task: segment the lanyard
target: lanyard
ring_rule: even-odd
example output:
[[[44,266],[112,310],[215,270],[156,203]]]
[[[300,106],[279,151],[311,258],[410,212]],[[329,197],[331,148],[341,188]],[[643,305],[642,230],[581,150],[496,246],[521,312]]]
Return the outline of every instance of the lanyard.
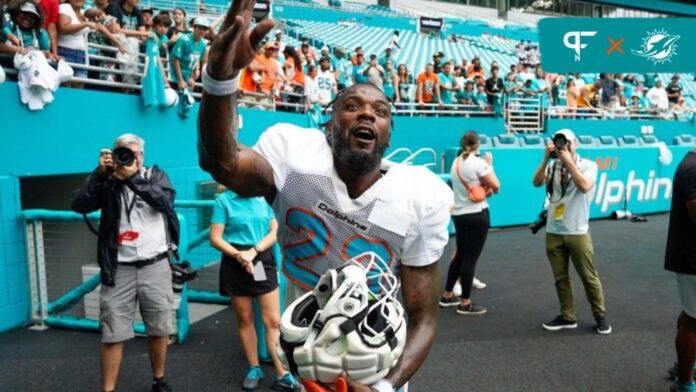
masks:
[[[137,196],[134,192],[129,206],[128,203],[128,198],[127,194],[129,193],[127,191],[124,187],[123,192],[123,194],[122,194],[124,202],[126,203],[126,209],[127,217],[129,225],[131,224],[131,220],[130,216],[135,204],[135,201]]]

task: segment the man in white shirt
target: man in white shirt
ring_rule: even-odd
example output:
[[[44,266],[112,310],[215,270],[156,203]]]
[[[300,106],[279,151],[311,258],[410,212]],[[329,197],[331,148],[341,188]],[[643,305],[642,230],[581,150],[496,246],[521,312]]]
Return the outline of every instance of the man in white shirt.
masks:
[[[393,165],[381,160],[390,141],[392,116],[390,102],[381,90],[373,85],[362,83],[351,86],[335,98],[330,119],[324,127],[325,133],[288,124],[279,124],[267,129],[253,149],[237,143],[237,104],[234,83],[230,83],[251,60],[262,38],[275,24],[266,18],[248,33],[254,1],[234,1],[220,34],[227,37],[223,44],[212,47],[199,114],[199,151],[201,166],[218,181],[239,194],[247,196],[264,196],[272,205],[279,223],[279,241],[284,247],[283,272],[290,282],[285,301],[291,301],[317,284],[320,275],[328,270],[342,267],[349,258],[366,251],[373,251],[386,261],[401,280],[404,308],[409,321],[404,351],[395,367],[384,378],[369,386],[350,381],[349,389],[355,391],[393,391],[406,383],[424,361],[433,343],[437,316],[438,289],[437,263],[448,241],[449,210],[453,201],[452,191],[429,170],[411,166]]]
[[[651,102],[653,107],[663,110],[669,109],[669,101],[666,90],[663,88],[661,80],[657,80],[654,87],[650,88],[647,95],[648,98]]]
[[[572,329],[577,327],[569,268],[569,258],[582,281],[597,324],[596,331],[600,334],[611,334],[611,328],[606,319],[603,292],[596,266],[593,246],[589,230],[590,205],[594,194],[594,187],[598,170],[597,164],[590,160],[581,158],[576,152],[578,142],[573,132],[566,128],[555,133],[553,141],[546,146],[544,158],[534,174],[533,183],[535,187],[546,185],[549,200],[546,229],[546,251],[555,277],[557,293],[561,307],[561,314],[549,322],[543,324],[543,328],[550,331],[558,331],[564,329]],[[553,154],[555,159],[548,163]]]

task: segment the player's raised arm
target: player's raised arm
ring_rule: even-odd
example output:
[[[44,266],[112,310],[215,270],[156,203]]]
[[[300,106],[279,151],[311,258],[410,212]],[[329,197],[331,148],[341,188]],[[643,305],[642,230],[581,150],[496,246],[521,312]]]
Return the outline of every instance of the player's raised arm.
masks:
[[[273,20],[266,19],[257,24],[253,30],[249,31],[255,0],[235,0],[230,8],[220,29],[209,51],[208,60],[203,76],[204,91],[202,96],[198,122],[199,136],[198,144],[199,162],[202,169],[210,173],[215,180],[243,196],[263,196],[270,201],[276,195],[272,169],[266,159],[248,147],[237,143],[238,121],[237,98],[236,93],[241,70],[251,63],[263,37],[274,27]]]

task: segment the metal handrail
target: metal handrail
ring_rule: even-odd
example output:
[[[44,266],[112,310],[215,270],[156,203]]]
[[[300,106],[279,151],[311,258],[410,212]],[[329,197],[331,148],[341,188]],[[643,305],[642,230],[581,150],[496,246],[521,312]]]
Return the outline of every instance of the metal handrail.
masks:
[[[383,159],[393,161],[395,156],[403,152],[407,152],[409,157],[414,152],[410,149],[405,147],[400,147],[386,155]]]
[[[414,161],[416,157],[424,153],[428,153],[432,155],[433,159],[433,162],[422,165],[423,166],[428,167],[435,166],[437,163],[437,155],[434,149],[430,148],[421,148],[417,150],[403,161],[400,163],[404,164],[408,164],[411,165],[413,161]]]

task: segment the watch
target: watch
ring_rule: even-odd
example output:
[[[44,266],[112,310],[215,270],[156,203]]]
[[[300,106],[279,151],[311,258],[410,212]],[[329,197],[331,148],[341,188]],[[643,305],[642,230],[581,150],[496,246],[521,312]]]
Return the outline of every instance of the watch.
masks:
[[[261,251],[257,245],[254,245],[253,248],[257,253],[258,254],[262,253],[261,252]]]

